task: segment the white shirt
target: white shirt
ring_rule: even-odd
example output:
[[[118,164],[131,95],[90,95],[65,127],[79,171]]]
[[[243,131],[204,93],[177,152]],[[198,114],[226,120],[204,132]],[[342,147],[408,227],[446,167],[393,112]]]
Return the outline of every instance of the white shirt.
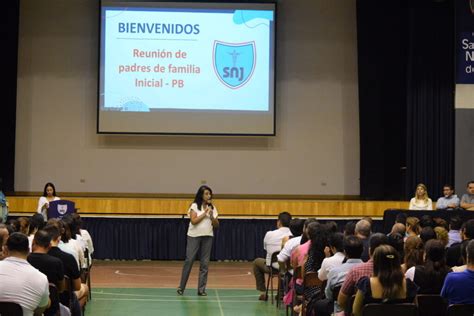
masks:
[[[46,276],[29,264],[26,260],[14,257],[8,257],[0,262],[0,301],[7,301],[19,304],[22,308],[24,316],[32,316],[35,309],[39,307],[43,307],[48,304],[49,294],[49,284]]]
[[[71,239],[66,243],[65,244],[62,240],[58,245],[58,246],[61,250],[74,256],[75,259],[78,265],[78,269],[80,270],[83,265],[85,261],[84,256],[84,254],[79,244],[76,240],[72,239]]]
[[[416,200],[416,198],[415,197],[410,200],[409,210],[433,210],[432,201],[429,197],[428,200],[429,201],[420,200]]]
[[[328,279],[328,275],[330,271],[331,270],[335,267],[341,265],[345,257],[344,253],[340,252],[336,252],[333,256],[325,258],[322,262],[321,267],[318,271],[318,278],[322,281],[324,281]]]
[[[291,252],[301,243],[302,236],[298,236],[290,239],[286,242],[283,248],[280,252],[277,257],[279,262],[288,262],[291,256]]]
[[[37,213],[42,214],[46,222],[47,220],[47,209],[43,209],[43,207],[45,204],[51,202],[49,201],[48,201],[47,197],[41,196],[39,199],[38,204]],[[53,200],[53,201],[57,201],[61,199],[60,198],[56,196],[55,196]]]
[[[281,228],[271,231],[267,232],[264,238],[264,249],[265,249],[267,253],[266,258],[266,264],[268,267],[271,263],[271,257],[274,252],[282,250],[281,249],[281,243],[283,238],[291,235],[291,232],[288,227],[281,227]],[[279,266],[277,265],[276,269]]]
[[[406,271],[405,276],[406,278],[412,280],[410,281],[414,282],[415,272],[415,268],[414,266],[410,268]]]
[[[213,229],[210,214],[207,214],[200,222],[195,225],[190,222],[187,235],[191,237],[209,236],[213,236]],[[195,212],[197,216],[201,216],[205,211],[204,206],[201,207],[201,210],[199,210],[197,204],[193,203],[188,211],[188,216],[191,217],[191,211]],[[215,205],[212,211],[214,219],[218,217],[218,213]]]

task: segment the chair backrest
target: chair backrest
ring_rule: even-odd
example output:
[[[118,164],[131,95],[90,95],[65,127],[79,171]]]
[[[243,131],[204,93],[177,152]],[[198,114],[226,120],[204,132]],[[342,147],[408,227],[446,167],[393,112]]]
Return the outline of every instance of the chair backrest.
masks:
[[[48,219],[53,218],[58,218],[60,219],[66,215],[75,213],[76,209],[75,208],[75,202],[67,200],[59,200],[55,201],[51,201],[49,204],[48,210],[47,211],[47,215]]]
[[[306,287],[311,287],[322,286],[323,282],[319,279],[318,274],[317,272],[308,272],[307,274],[306,272],[303,278],[303,286]]]
[[[66,291],[68,294],[68,303],[67,307],[71,307],[72,305],[73,295],[74,289],[73,282],[71,278],[68,277],[70,276],[65,275],[64,277],[65,281]]]
[[[277,251],[273,253],[271,257],[271,263],[277,263],[278,261],[278,257],[277,257],[280,252],[281,251]]]
[[[381,316],[379,315],[388,316],[418,316],[418,307],[414,304],[368,304],[363,307],[362,316]]]
[[[455,305],[450,305],[448,308],[448,316],[473,316],[474,314],[474,304],[453,304]]]
[[[19,304],[11,302],[0,302],[0,315],[17,316],[21,316],[23,315],[23,311],[21,306]]]
[[[448,304],[447,304],[446,300],[439,295],[434,295],[421,294],[417,295],[415,300],[418,307],[419,316],[446,316]]]
[[[60,301],[58,289],[54,283],[49,283],[49,296],[51,301],[51,305],[50,306],[44,313],[46,315],[58,315],[59,309],[59,303]]]

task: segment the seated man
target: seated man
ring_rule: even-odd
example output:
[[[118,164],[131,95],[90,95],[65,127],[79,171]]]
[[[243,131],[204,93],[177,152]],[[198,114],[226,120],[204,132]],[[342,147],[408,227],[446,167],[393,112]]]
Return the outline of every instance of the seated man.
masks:
[[[448,274],[444,282],[443,287],[441,291],[441,296],[448,300],[448,304],[474,304],[474,240],[471,240],[467,245],[466,251],[467,253],[467,269],[463,272],[452,272]]]
[[[27,261],[34,267],[47,276],[48,282],[56,287],[58,293],[62,292],[65,288],[63,264],[61,260],[47,254],[51,247],[51,237],[46,231],[40,230],[35,233],[32,243],[32,253],[28,256]],[[51,303],[51,307],[46,310],[44,314],[45,316],[50,315],[56,315],[59,309],[59,296],[57,295],[50,296]]]
[[[363,244],[364,248],[361,258],[366,263],[369,259],[369,241],[371,233],[371,222],[365,219],[362,219],[356,223],[355,231],[355,235],[359,238],[360,238]]]
[[[318,278],[322,281],[328,280],[328,274],[333,268],[341,265],[345,257],[343,247],[343,243],[344,235],[341,233],[334,233],[329,236],[328,241],[328,247],[325,248],[325,252],[326,258],[324,258],[322,262],[321,267],[318,271]]]
[[[449,184],[445,184],[443,187],[443,196],[439,198],[436,204],[436,208],[439,209],[454,209],[458,207],[459,207],[460,203],[459,198],[454,193],[454,188],[453,186]]]
[[[272,231],[267,232],[264,238],[263,245],[266,252],[266,259],[260,258],[255,259],[253,263],[253,268],[254,274],[256,281],[256,288],[261,292],[259,300],[267,300],[266,294],[265,273],[270,273],[270,267],[272,254],[277,251],[281,250],[282,239],[287,236],[292,235],[288,227],[291,220],[291,215],[287,212],[283,212],[279,214],[277,224],[277,229]],[[278,264],[272,267],[278,269]]]
[[[343,309],[333,302],[338,298],[333,296],[335,289],[342,286],[348,272],[355,266],[364,262],[360,259],[363,251],[363,246],[361,240],[355,236],[348,236],[344,238],[343,243],[344,252],[346,260],[342,265],[334,268],[329,272],[327,284],[325,289],[326,299],[321,300],[316,303],[316,315],[321,316],[328,316],[335,312],[342,312]]]
[[[357,265],[350,270],[345,279],[338,296],[337,303],[342,308],[346,308],[349,298],[356,293],[356,286],[358,281],[364,276],[371,277],[373,273],[373,263],[372,256],[376,248],[381,245],[387,244],[388,242],[387,236],[381,233],[375,233],[370,237],[369,244],[369,252],[370,260],[361,264]]]
[[[50,305],[49,296],[49,286],[47,277],[29,264],[26,259],[28,255],[29,247],[27,236],[21,233],[12,233],[9,237],[4,247],[6,258],[0,262],[0,301],[18,303],[22,308],[24,316],[33,316],[33,313],[41,314]]]
[[[68,292],[64,291],[60,296],[60,302],[64,305],[69,307],[73,316],[81,314],[81,308],[86,304],[89,290],[86,284],[81,283],[80,274],[76,260],[72,255],[59,249],[58,245],[60,242],[61,237],[59,228],[55,225],[59,222],[52,222],[56,224],[49,224],[42,229],[51,236],[51,247],[47,254],[62,260],[64,271],[64,275],[68,276],[72,283],[73,290],[75,291],[72,300],[73,306],[69,306],[70,299]]]
[[[474,239],[474,219],[470,219],[462,225],[461,231],[461,235],[462,243],[456,243],[447,248],[446,258],[447,260],[447,265],[452,267],[457,266],[463,265],[461,254],[461,249],[463,244],[468,242],[469,240]]]
[[[467,183],[467,194],[464,194],[461,199],[461,207],[467,210],[474,210],[474,180]]]
[[[302,235],[306,225],[305,219],[292,219],[289,226],[291,233],[293,237],[289,239],[285,242],[283,247],[278,256],[278,261],[280,265],[284,270],[288,267],[292,251],[301,243]],[[290,237],[290,236],[283,238],[283,241]],[[292,270],[288,271],[292,274]]]
[[[450,218],[448,235],[449,237],[449,241],[447,247],[449,247],[456,243],[460,243],[462,242],[461,233],[461,229],[463,221],[462,220],[459,216],[453,216]]]

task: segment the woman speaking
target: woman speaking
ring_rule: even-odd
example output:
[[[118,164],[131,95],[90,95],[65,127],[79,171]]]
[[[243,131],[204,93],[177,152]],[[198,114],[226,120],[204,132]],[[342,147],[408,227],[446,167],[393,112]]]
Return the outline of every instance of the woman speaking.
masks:
[[[56,192],[55,187],[53,183],[47,182],[44,188],[43,194],[44,195],[40,197],[38,203],[37,213],[39,213],[43,215],[45,221],[47,221],[47,210],[49,207],[49,202],[60,200],[60,198],[56,196]]]
[[[200,266],[198,286],[198,296],[207,296],[206,289],[208,270],[208,265],[212,248],[213,232],[213,228],[217,228],[219,224],[217,217],[219,216],[217,210],[212,203],[212,190],[207,186],[201,186],[197,192],[195,198],[188,211],[190,222],[187,234],[187,238],[186,257],[182,272],[181,281],[176,293],[183,295],[196,255],[200,250]]]

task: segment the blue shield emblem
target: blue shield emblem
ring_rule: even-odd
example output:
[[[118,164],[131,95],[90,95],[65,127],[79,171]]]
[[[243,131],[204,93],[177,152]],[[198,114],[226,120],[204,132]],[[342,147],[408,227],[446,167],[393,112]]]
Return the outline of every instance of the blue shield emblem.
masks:
[[[213,65],[217,76],[223,84],[232,89],[238,89],[247,83],[251,78],[255,69],[256,59],[256,55],[255,42],[237,43],[228,43],[217,41],[214,42],[213,57]]]

